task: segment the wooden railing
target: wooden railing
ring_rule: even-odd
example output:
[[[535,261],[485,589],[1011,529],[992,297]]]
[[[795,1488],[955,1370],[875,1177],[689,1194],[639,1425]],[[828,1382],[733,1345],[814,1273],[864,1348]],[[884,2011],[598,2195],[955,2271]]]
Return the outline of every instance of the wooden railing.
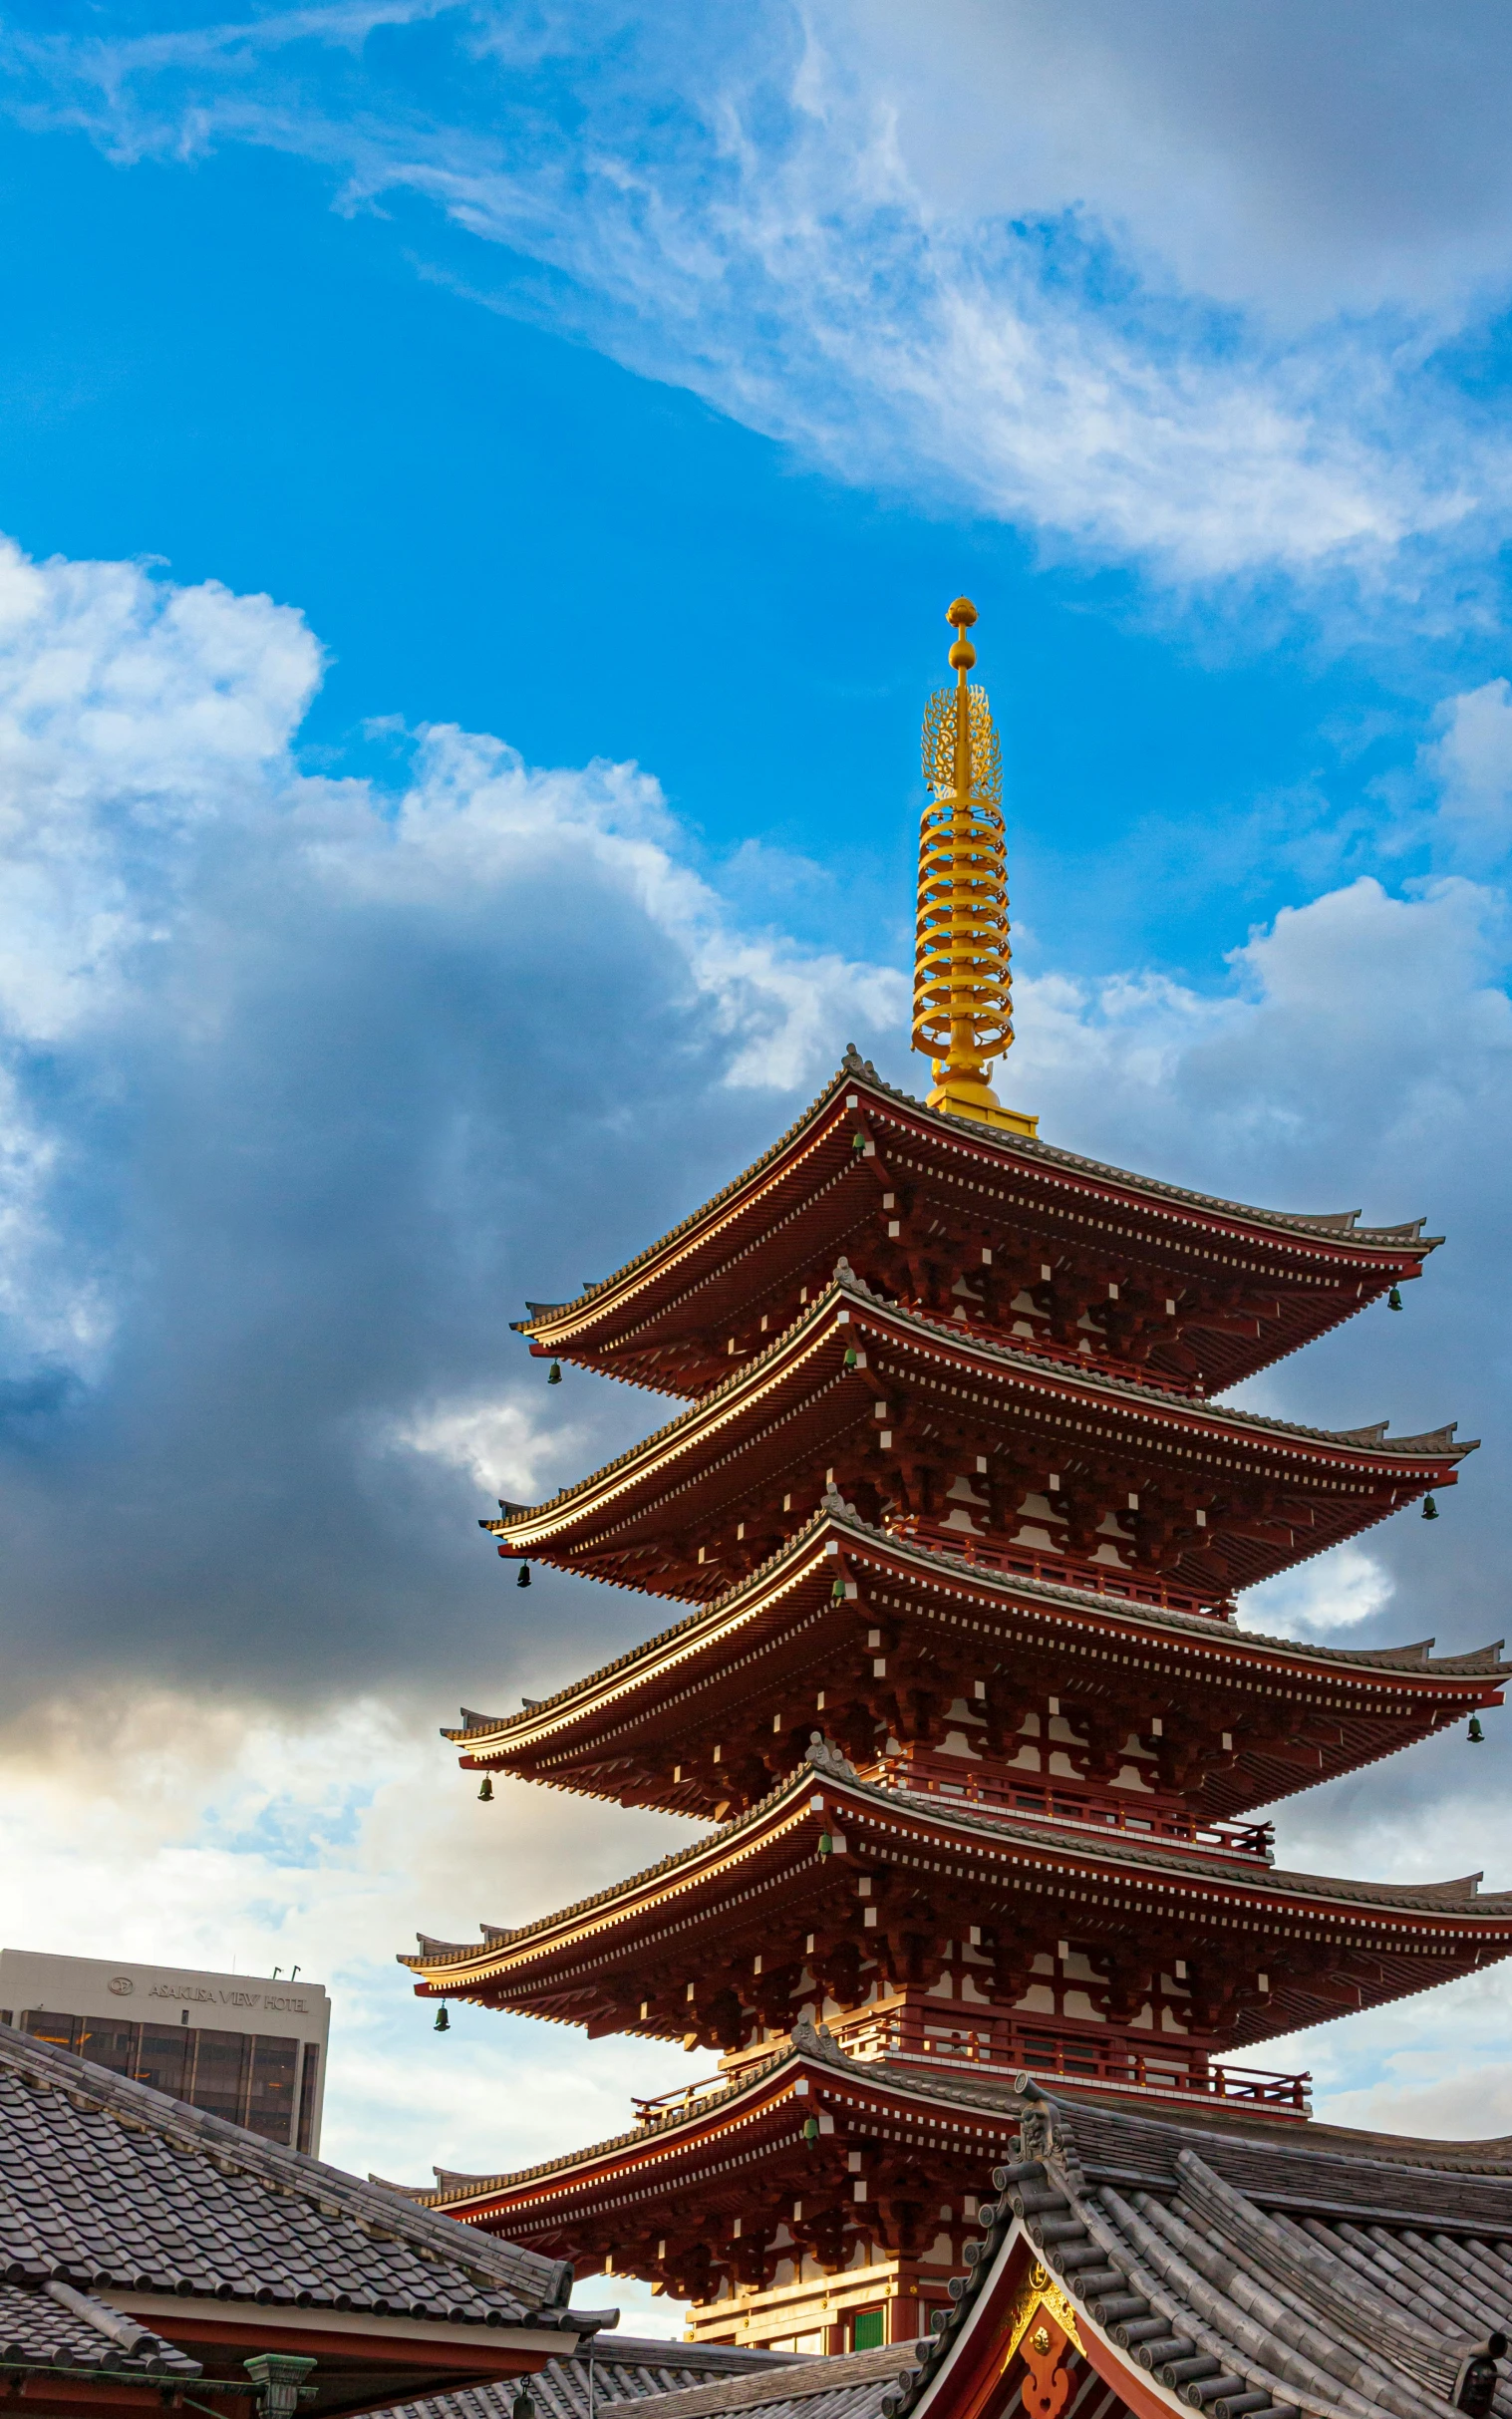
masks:
[[[1269,1823],[1201,1822],[1181,1808],[1143,1806],[1137,1798],[1122,1799],[1067,1787],[1058,1781],[1039,1782],[1031,1776],[991,1779],[967,1766],[960,1779],[945,1778],[937,1768],[916,1766],[902,1758],[884,1758],[877,1772],[878,1785],[914,1794],[931,1795],[981,1811],[1034,1815],[1065,1825],[1112,1831],[1138,1841],[1176,1844],[1269,1865],[1273,1860],[1274,1826]]]
[[[1203,2052],[1161,2048],[1117,2034],[1103,2041],[1086,2032],[1026,2021],[1017,2016],[989,2016],[978,2022],[937,2021],[917,2007],[861,2011],[847,2018],[830,2018],[828,2028],[848,2055],[865,2064],[882,2058],[943,2071],[1026,2072],[1038,2078],[1058,2078],[1068,2083],[1187,2099],[1216,2099],[1297,2117],[1309,2115],[1310,2072],[1288,2073],[1211,2063]],[[736,2077],[723,2071],[653,2097],[634,2096],[632,2103],[638,2125],[695,2112],[702,2102],[729,2088]]]
[[[1059,1342],[1041,1330],[1028,1337],[974,1316],[969,1327],[916,1301],[907,1305],[910,1315],[929,1322],[957,1342],[965,1332],[974,1341],[996,1344],[1067,1366],[1083,1376],[1111,1375],[1131,1383],[1148,1386],[1203,1402],[1206,1398],[1200,1381],[1162,1368],[1152,1379],[1148,1365],[1118,1355],[1099,1332],[1087,1338],[1093,1347],[1091,1354]]]
[[[1160,1579],[1069,1554],[984,1538],[972,1532],[917,1515],[897,1515],[887,1522],[889,1533],[904,1541],[914,1541],[932,1551],[953,1554],[972,1566],[1070,1587],[1127,1602],[1220,1620],[1233,1618],[1229,1606]]]
[[[1087,2031],[1035,2022],[1015,2014],[951,2021],[914,2005],[894,2010],[863,2010],[848,2018],[831,2018],[829,2028],[849,2055],[864,2063],[882,2058],[939,2069],[1017,2071],[1078,2083],[1186,2098],[1222,2099],[1306,2116],[1311,2073],[1287,2073],[1214,2064],[1203,2052],[1163,2047],[1115,2032],[1104,2040]]]

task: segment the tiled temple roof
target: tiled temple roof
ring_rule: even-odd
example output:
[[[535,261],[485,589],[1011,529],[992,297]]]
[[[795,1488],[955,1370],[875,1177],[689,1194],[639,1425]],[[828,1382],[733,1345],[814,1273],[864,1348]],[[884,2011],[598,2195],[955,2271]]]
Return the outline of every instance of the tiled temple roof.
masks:
[[[1097,1367],[1046,1361],[1045,1357],[996,1340],[971,1327],[916,1311],[878,1297],[842,1260],[829,1284],[790,1326],[670,1420],[587,1475],[535,1506],[501,1502],[502,1520],[479,1523],[490,1532],[507,1535],[512,1520],[538,1520],[601,1488],[607,1479],[641,1461],[654,1461],[659,1449],[707,1424],[720,1405],[780,1361],[807,1329],[819,1330],[838,1303],[851,1303],[872,1310],[927,1343],[964,1349],[987,1362],[1030,1375],[1039,1382],[1111,1396],[1144,1413],[1158,1409],[1280,1441],[1350,1448],[1405,1459],[1458,1460],[1477,1448],[1477,1440],[1454,1442],[1455,1421],[1417,1435],[1386,1440],[1387,1421],[1339,1431],[1323,1430],[1183,1393],[1148,1380],[1132,1381]]]
[[[1359,1212],[1291,1213],[1269,1210],[1202,1193],[1128,1171],[1062,1149],[1035,1137],[1011,1134],[935,1109],[881,1078],[851,1046],[840,1068],[818,1097],[757,1159],[649,1246],[573,1300],[559,1304],[527,1303],[529,1318],[515,1327],[526,1332],[543,1318],[587,1310],[596,1298],[634,1275],[729,1202],[770,1166],[820,1117],[842,1086],[859,1079],[955,1143],[965,1138],[989,1151],[1119,1186],[1148,1197],[1298,1237],[1317,1236],[1363,1244],[1374,1242],[1431,1250],[1440,1239],[1422,1237],[1422,1217],[1388,1227],[1359,1228]]]
[[[161,2380],[169,2384],[199,2377],[202,2364],[95,2294],[84,2293],[64,2282],[50,2279],[34,2283],[0,2281],[0,2365],[143,2383]]]
[[[786,1563],[799,1560],[822,1530],[852,1535],[859,1546],[883,1547],[957,1579],[967,1574],[987,1590],[995,1588],[1102,1617],[1112,1614],[1153,1631],[1257,1652],[1266,1657],[1303,1656],[1309,1663],[1340,1670],[1427,1671],[1443,1677],[1512,1671],[1500,1659],[1501,1639],[1468,1655],[1433,1658],[1431,1638],[1398,1647],[1353,1650],[1249,1632],[1230,1623],[1217,1625],[1211,1617],[1152,1607],[1131,1598],[1112,1598],[1067,1583],[997,1573],[989,1566],[914,1539],[895,1538],[867,1523],[853,1507],[834,1494],[755,1571],[641,1644],[512,1714],[491,1715],[462,1707],[460,1728],[442,1727],[443,1737],[466,1744],[536,1726],[576,1698],[588,1698],[632,1666],[706,1627],[712,1634],[745,1599],[759,1595]]]
[[[1476,1896],[1479,1875],[1428,1884],[1360,1883],[1352,1879],[1267,1868],[1259,1870],[1237,1851],[1232,1860],[1190,1853],[1182,1842],[1143,1843],[1123,1833],[1106,1835],[1040,1817],[1016,1817],[861,1779],[827,1740],[769,1794],[725,1824],[653,1864],[566,1907],[516,1927],[482,1926],[478,1943],[449,1943],[419,1934],[420,1955],[400,1955],[398,1962],[424,1974],[429,1967],[475,1958],[536,1938],[705,1862],[728,1843],[763,1822],[789,1799],[796,1806],[818,1776],[891,1817],[906,1816],[997,1846],[1007,1841],[1041,1853],[1059,1851],[1068,1857],[1090,1862],[1102,1857],[1118,1866],[1195,1882],[1205,1889],[1254,1889],[1266,1893],[1440,1914],[1463,1911],[1502,1916],[1512,1912],[1512,1891]]]
[[[1263,2137],[1183,2118],[1068,2105],[1021,2079],[1022,2161],[993,2175],[994,2196],[978,2213],[986,2231],[949,2320],[913,2372],[880,2401],[881,2419],[951,2410],[950,2374],[1027,2235],[1083,2328],[1094,2328],[1127,2365],[1144,2371],[1169,2406],[1209,2410],[1216,2419],[1289,2414],[1328,2419],[1382,2410],[1396,2419],[1440,2419],[1471,2359],[1502,2357],[1512,2305],[1512,2142],[1434,2144],[1329,2127]],[[1493,2407],[1507,2419],[1512,2394],[1498,2381]]]
[[[867,2419],[877,2411],[882,2393],[916,2364],[921,2346],[907,2342],[808,2361],[778,2376],[751,2375],[663,2393],[637,2404],[637,2419],[712,2419],[716,2413],[761,2413],[763,2419]]]
[[[1084,2343],[1093,2334],[1166,2410],[1205,2409],[1216,2419],[1441,2419],[1471,2359],[1502,2360],[1512,2312],[1512,2140],[1442,2144],[1316,2124],[1301,2132],[1261,2126],[1233,2109],[1154,2113],[1055,2098],[1023,2078],[992,2088],[993,2104],[1014,2106],[1022,2126],[1017,2163],[983,2180],[982,2239],[968,2247],[969,2270],[951,2285],[955,2304],[941,2332],[912,2344],[808,2364],[792,2375],[735,2375],[638,2401],[637,2419],[714,2419],[738,2411],[784,2419],[952,2419],[954,2373],[968,2374],[975,2328],[995,2326],[1027,2249],[1067,2300]],[[986,2100],[985,2079],[910,2078],[919,2097]],[[1512,2392],[1497,2378],[1491,2408],[1512,2419]],[[550,2419],[586,2419],[574,2404]],[[432,2419],[463,2398],[427,2406]],[[470,2408],[463,2419],[503,2419]]]
[[[394,2190],[368,2183],[0,2024],[0,2275],[10,2287],[41,2287],[57,2279],[83,2293],[148,2292],[392,2314],[485,2328],[530,2326],[591,2331],[594,2315],[567,2311],[571,2267],[491,2238],[466,2236]]]
[[[613,2405],[651,2400],[658,2404],[723,2381],[774,2386],[770,2373],[816,2365],[814,2356],[716,2344],[683,2343],[613,2334],[588,2338],[570,2355],[550,2361],[528,2380],[528,2397],[540,2419],[593,2419]],[[401,2406],[391,2419],[513,2419],[520,2381],[512,2379],[436,2395]]]

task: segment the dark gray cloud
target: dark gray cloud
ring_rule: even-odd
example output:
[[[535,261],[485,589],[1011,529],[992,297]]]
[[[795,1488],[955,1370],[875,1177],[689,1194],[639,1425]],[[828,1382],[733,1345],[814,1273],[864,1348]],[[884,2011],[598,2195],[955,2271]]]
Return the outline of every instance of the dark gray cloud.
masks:
[[[577,1377],[550,1392],[507,1324],[525,1299],[571,1295],[691,1207],[790,1115],[841,1023],[888,986],[727,931],[714,896],[674,861],[653,786],[624,770],[528,777],[497,744],[435,735],[418,753],[415,787],[404,799],[300,780],[269,740],[232,737],[173,801],[184,713],[220,714],[212,649],[166,629],[148,582],[130,592],[150,659],[174,655],[175,714],[160,713],[157,760],[141,779],[90,758],[86,732],[140,627],[107,633],[88,693],[48,712],[45,779],[33,748],[11,747],[8,919],[12,1249],[0,1398],[0,1539],[6,1569],[7,1662],[16,1688],[114,1669],[126,1685],[161,1681],[290,1694],[405,1684],[424,1675],[446,1698],[502,1661],[524,1661],[535,1637],[501,1657],[508,1600],[477,1516],[491,1511],[488,1455],[504,1452],[503,1477],[528,1490],[590,1465],[665,1407]],[[547,1577],[530,1601],[532,1634],[568,1617],[594,1653],[615,1621],[645,1619],[602,1593]],[[12,695],[44,688],[76,637],[33,614],[13,665]],[[272,677],[255,637],[290,638],[268,607],[221,598],[216,627],[246,643],[248,692]]]
[[[843,24],[900,120],[904,152],[928,189],[950,207],[1020,216],[1082,209],[1168,263],[1189,285],[1231,302],[1259,302],[1284,320],[1392,303],[1456,313],[1480,287],[1504,291],[1512,252],[1512,169],[1504,133],[1512,90],[1512,23],[1488,0],[1430,16],[1400,0],[1374,6],[1287,0],[1259,9],[1212,9],[1199,0],[1156,0],[1132,10],[1113,0],[967,0],[950,44],[906,0],[857,12],[840,0],[820,18]]]
[[[298,1701],[375,1690],[440,1711],[569,1675],[658,1625],[663,1609],[547,1574],[521,1598],[474,1527],[499,1490],[530,1497],[582,1472],[665,1415],[665,1403],[574,1374],[550,1390],[506,1325],[527,1296],[561,1298],[640,1248],[756,1154],[819,1083],[852,1034],[908,1083],[902,980],[747,934],[689,866],[652,783],[626,767],[530,774],[499,742],[438,732],[418,742],[403,792],[300,778],[284,748],[318,666],[308,633],[262,601],[156,587],[138,571],[15,567],[10,641],[0,666],[0,1010],[7,1116],[0,1180],[7,1281],[0,1295],[0,1517],[8,1659],[15,1694],[110,1684]],[[1366,880],[1288,912],[1236,955],[1232,989],[1207,999],[1157,979],[1025,983],[1006,1087],[1067,1145],[1242,1199],[1395,1219],[1423,1210],[1452,1237],[1398,1319],[1380,1310],[1256,1382],[1259,1405],[1327,1427],[1387,1415],[1402,1433],[1455,1417],[1488,1440],[1434,1524],[1402,1519],[1309,1569],[1267,1618],[1355,1644],[1436,1633],[1445,1648],[1477,1646],[1502,1629],[1508,1385],[1500,1302],[1512,1039],[1499,894],[1451,875],[1394,898]],[[1437,1755],[1361,1788],[1455,1794],[1456,1771]]]

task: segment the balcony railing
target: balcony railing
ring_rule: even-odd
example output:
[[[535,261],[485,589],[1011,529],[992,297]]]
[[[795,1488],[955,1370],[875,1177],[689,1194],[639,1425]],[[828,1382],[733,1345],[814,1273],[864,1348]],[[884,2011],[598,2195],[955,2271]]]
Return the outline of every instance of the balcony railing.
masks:
[[[1058,1781],[1038,1782],[1032,1776],[991,1779],[967,1766],[960,1779],[945,1777],[936,1766],[919,1766],[891,1756],[880,1763],[877,1785],[918,1795],[934,1796],[988,1813],[1028,1814],[1071,1826],[1118,1833],[1140,1842],[1167,1843],[1269,1865],[1273,1860],[1274,1827],[1270,1823],[1202,1822],[1180,1808],[1146,1808],[1136,1799],[1124,1800],[1069,1788]]]
[[[887,1524],[889,1533],[932,1550],[956,1556],[972,1566],[1065,1586],[1131,1603],[1215,1619],[1231,1619],[1231,1607],[1155,1577],[1065,1553],[984,1538],[966,1529],[916,1515],[896,1515]]]
[[[849,2056],[863,2065],[886,2057],[906,2065],[944,2072],[1024,2072],[1080,2086],[1192,2100],[1220,2100],[1288,2118],[1308,2117],[1311,2072],[1289,2073],[1211,2063],[1204,2053],[1133,2041],[1121,2034],[1102,2041],[1085,2032],[999,2016],[972,2023],[935,2021],[918,2007],[860,2011],[847,2018],[829,2019],[829,2029]],[[726,2071],[652,2097],[635,2096],[632,2103],[638,2125],[689,2114],[737,2079]]]
[[[1298,2117],[1308,2115],[1311,2075],[1212,2064],[1203,2052],[1137,2041],[1117,2032],[1104,2040],[1088,2032],[1010,2016],[985,2015],[980,2021],[938,2020],[916,2005],[905,2008],[859,2011],[851,2017],[831,2019],[829,2027],[847,2053],[861,2063],[886,2058],[905,2064],[946,2071],[1022,2071],[1081,2085],[1187,2099],[1220,2099]]]
[[[1012,1349],[1073,1368],[1081,1375],[1112,1375],[1135,1384],[1150,1385],[1152,1376],[1147,1364],[1118,1355],[1099,1334],[1088,1337],[1090,1352],[1059,1342],[1042,1330],[1027,1336],[974,1318],[966,1331],[975,1341],[1006,1345]],[[1201,1403],[1205,1398],[1201,1381],[1162,1368],[1152,1381],[1164,1392],[1185,1395]],[[958,1342],[964,1330],[960,1322],[920,1303],[908,1304],[910,1316],[925,1320]]]

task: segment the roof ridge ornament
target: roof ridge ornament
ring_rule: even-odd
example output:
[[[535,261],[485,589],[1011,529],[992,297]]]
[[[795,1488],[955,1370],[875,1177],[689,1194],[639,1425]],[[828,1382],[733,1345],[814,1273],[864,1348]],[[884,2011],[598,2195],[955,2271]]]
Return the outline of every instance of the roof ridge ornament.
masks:
[[[850,2063],[836,2037],[827,2025],[816,2021],[806,2004],[800,2010],[789,2031],[789,2052],[846,2066]]]
[[[930,1056],[936,1081],[929,1106],[1028,1136],[1037,1134],[1038,1118],[1003,1107],[987,1080],[987,1065],[1012,1046],[1010,950],[1000,743],[984,687],[967,684],[977,653],[966,633],[979,619],[972,600],[960,596],[947,608],[947,622],[958,632],[948,654],[958,682],[929,696],[922,733],[924,778],[933,792],[921,822],[912,1048]]]
[[[859,1777],[856,1768],[843,1754],[834,1741],[816,1729],[811,1731],[809,1741],[804,1751],[804,1762],[838,1780],[855,1782]]]

